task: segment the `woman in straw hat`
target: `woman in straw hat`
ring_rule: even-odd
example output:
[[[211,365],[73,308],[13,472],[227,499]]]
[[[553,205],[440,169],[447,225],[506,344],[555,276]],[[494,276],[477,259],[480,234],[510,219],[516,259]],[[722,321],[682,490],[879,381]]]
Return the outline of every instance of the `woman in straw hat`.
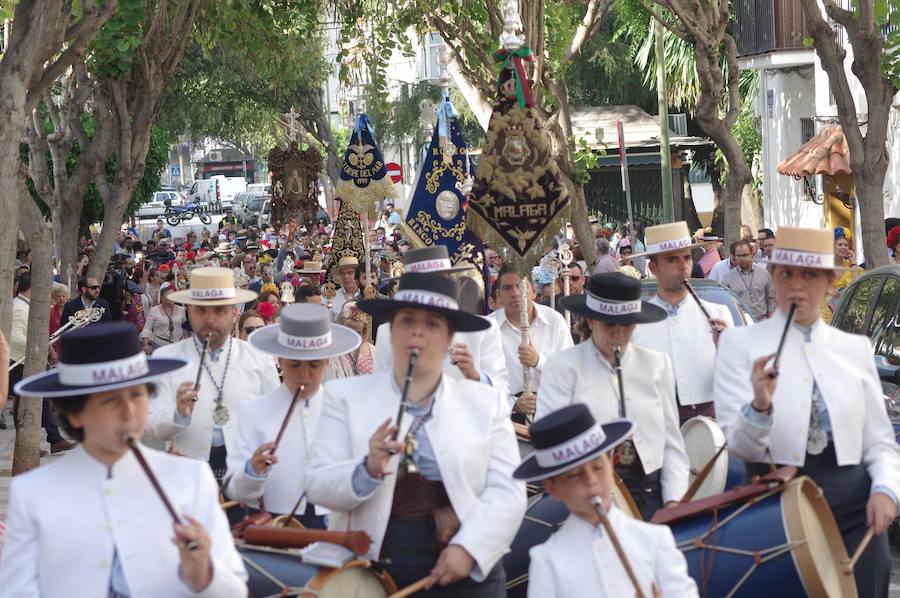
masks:
[[[360,345],[352,351],[330,360],[325,375],[326,381],[374,373],[375,345],[368,341],[369,335],[369,317],[358,306],[357,302],[351,301],[344,304],[340,316],[336,317],[336,322],[353,330],[363,339]]]
[[[190,271],[190,289],[170,294],[170,301],[187,305],[187,314],[194,336],[161,348],[156,352],[159,356],[185,359],[192,364],[190,368],[162,381],[157,395],[151,403],[149,433],[158,440],[169,444],[169,449],[184,455],[209,461],[218,480],[225,474],[227,452],[233,448],[237,428],[234,414],[241,401],[265,395],[280,384],[273,360],[232,335],[239,317],[238,306],[253,300],[257,294],[247,290],[236,288],[233,271],[225,268],[205,267]],[[199,389],[194,385],[199,379]]]
[[[127,438],[139,439],[146,423],[148,403],[155,381],[186,368],[185,360],[146,357],[134,328],[126,323],[100,323],[62,336],[59,366],[55,369],[23,380],[17,386],[17,393],[49,397],[57,408],[63,428],[80,443],[66,458],[13,478],[4,557],[0,566],[0,594],[7,596],[148,596],[162,598],[199,595],[220,597],[245,596],[247,575],[218,502],[218,486],[206,465],[138,445],[130,452]],[[136,455],[139,450],[181,521],[176,524]]]
[[[477,382],[446,377],[441,369],[454,332],[484,330],[490,325],[484,318],[458,310],[456,282],[436,274],[404,273],[394,299],[365,300],[358,305],[364,312],[390,320],[395,367],[389,372],[329,382],[325,387],[325,402],[305,486],[312,502],[330,508],[329,530],[363,529],[374,540],[367,557],[390,560],[387,569],[400,587],[427,577],[425,596],[505,596],[505,576],[501,561],[521,523],[526,507],[525,487],[510,476],[519,456],[505,395]],[[397,415],[403,397],[405,409]]]
[[[311,453],[313,440],[322,411],[323,394],[322,381],[329,361],[354,350],[361,342],[360,336],[347,327],[331,324],[328,310],[319,304],[291,304],[282,311],[279,323],[261,328],[250,335],[249,344],[262,352],[276,356],[285,381],[278,388],[257,400],[241,402],[237,416],[238,426],[235,449],[229,452],[226,493],[228,497],[275,514],[290,514],[304,492],[304,480]],[[323,516],[328,512],[303,499],[297,512],[304,527],[325,528]],[[290,418],[281,432],[285,416],[289,413]]]
[[[885,530],[896,515],[900,493],[900,453],[883,401],[880,380],[873,361],[871,344],[866,337],[846,333],[822,323],[819,308],[831,283],[843,267],[835,264],[831,231],[781,227],[769,263],[779,307],[774,316],[752,326],[728,329],[721,338],[715,373],[715,392],[718,421],[725,429],[729,450],[748,463],[748,475],[766,470],[769,463],[797,466],[821,487],[840,528],[848,553],[854,553],[869,528],[876,534],[853,569],[860,597],[887,596],[891,562]],[[793,324],[787,323],[794,305]],[[777,354],[784,333],[783,351]]]
[[[549,357],[545,366],[538,395],[537,418],[573,403],[586,403],[596,419],[602,421],[627,416],[637,422],[638,430],[634,440],[623,444],[617,453],[616,470],[647,520],[658,509],[678,501],[688,488],[689,463],[680,431],[671,362],[663,354],[632,344],[630,340],[637,325],[661,321],[666,318],[665,310],[641,299],[641,281],[620,273],[594,274],[589,280],[585,294],[562,299],[565,308],[584,317],[591,331],[591,339]]]

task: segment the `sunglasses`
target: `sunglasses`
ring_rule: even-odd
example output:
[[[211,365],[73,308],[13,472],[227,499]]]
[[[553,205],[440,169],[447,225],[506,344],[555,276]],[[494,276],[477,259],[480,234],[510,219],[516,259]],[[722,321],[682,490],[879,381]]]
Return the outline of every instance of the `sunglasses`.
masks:
[[[579,281],[583,278],[580,276],[570,276],[570,280],[573,281]]]
[[[97,290],[101,288],[100,285],[93,285],[85,287],[91,290]]]
[[[261,328],[263,327],[259,326],[247,326],[242,329],[242,332],[247,334],[248,335]]]

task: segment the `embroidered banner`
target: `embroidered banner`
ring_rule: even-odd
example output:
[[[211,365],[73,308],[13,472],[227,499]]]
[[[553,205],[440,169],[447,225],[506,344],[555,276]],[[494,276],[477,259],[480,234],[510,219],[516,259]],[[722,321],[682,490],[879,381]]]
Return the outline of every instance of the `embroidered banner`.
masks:
[[[387,197],[392,198],[396,196],[396,191],[389,177],[383,156],[375,141],[374,131],[366,114],[359,114],[346,151],[336,187],[336,195],[343,200],[350,203],[354,210],[367,213],[374,217],[376,203]]]

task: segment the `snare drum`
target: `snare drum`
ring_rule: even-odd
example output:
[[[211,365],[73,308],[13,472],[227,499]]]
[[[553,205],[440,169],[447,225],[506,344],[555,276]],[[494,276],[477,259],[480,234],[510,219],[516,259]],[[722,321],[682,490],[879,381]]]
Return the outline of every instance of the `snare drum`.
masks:
[[[696,416],[687,421],[680,427],[690,464],[690,479],[691,483],[726,442],[724,432],[714,420],[705,416]],[[708,475],[695,494],[693,500],[704,498],[718,494],[740,484],[744,478],[745,469],[742,461],[731,455],[726,447],[717,458]]]
[[[354,561],[339,569],[320,567],[303,563],[301,557],[294,551],[245,545],[239,545],[239,550],[249,575],[249,598],[296,596],[303,598],[344,598],[350,596],[362,598],[383,598],[398,590],[387,572],[377,573],[368,566],[368,562],[363,560]]]
[[[668,522],[678,546],[686,558],[690,575],[697,583],[701,596],[723,598],[735,596],[772,598],[805,596],[855,598],[857,594],[853,576],[842,574],[842,563],[849,558],[833,515],[818,486],[808,477],[800,477],[750,500],[728,504]],[[729,494],[721,495],[726,502]]]

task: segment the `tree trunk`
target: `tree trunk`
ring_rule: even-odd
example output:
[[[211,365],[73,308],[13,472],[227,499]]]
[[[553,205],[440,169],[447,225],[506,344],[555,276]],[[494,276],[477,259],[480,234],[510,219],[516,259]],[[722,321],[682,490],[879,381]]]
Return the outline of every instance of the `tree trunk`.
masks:
[[[744,186],[741,193],[741,220],[743,224],[747,224],[754,233],[763,227],[764,219],[761,204],[759,200],[759,196],[752,182]]]
[[[854,178],[854,183],[861,229],[862,245],[866,264],[868,269],[889,264],[889,260],[886,249],[885,228],[884,196],[883,183],[886,171],[882,168],[880,173],[862,173]]]
[[[27,335],[26,360],[24,366],[24,377],[45,371],[47,361],[51,287],[53,274],[51,259],[51,234],[41,212],[22,186],[20,194],[22,229],[26,233],[32,253],[32,291],[29,313]],[[32,469],[40,465],[40,440],[42,401],[40,397],[24,397],[20,399],[19,412],[20,424],[16,434],[13,464],[13,476]]]
[[[18,152],[4,150],[0,155],[0,189],[5,190],[0,195],[0,211],[3,215],[5,234],[0,235],[0,329],[8,336],[10,331],[12,315],[13,285],[15,274],[15,259],[20,211],[20,205],[18,189],[23,188],[23,183],[19,168],[20,164]],[[18,148],[24,132],[24,93],[18,93],[0,84],[0,115],[7,117],[0,125],[0,148]],[[11,86],[15,87],[16,82],[11,80]]]

